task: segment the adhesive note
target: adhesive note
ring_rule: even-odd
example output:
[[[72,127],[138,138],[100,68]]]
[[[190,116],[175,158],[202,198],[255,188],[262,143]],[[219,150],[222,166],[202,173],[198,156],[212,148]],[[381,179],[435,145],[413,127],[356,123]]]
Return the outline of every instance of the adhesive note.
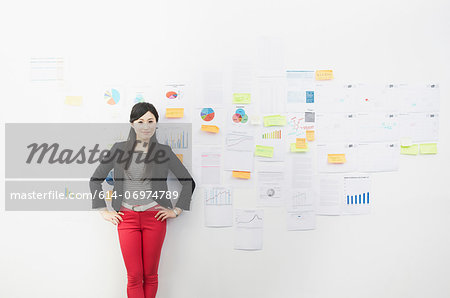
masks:
[[[296,138],[296,148],[299,149],[306,149],[307,147],[306,139],[304,138]]]
[[[250,121],[252,125],[260,125],[261,121],[260,116],[258,115],[251,115],[250,117]]]
[[[309,151],[309,149],[306,143],[306,148],[302,148],[302,149],[296,147],[296,143],[291,143],[290,147],[290,151],[293,152],[305,152]]]
[[[315,76],[316,80],[329,80],[333,79],[333,71],[331,70],[317,70]]]
[[[176,155],[179,159],[182,163],[183,161],[183,154],[176,154]]]
[[[202,125],[201,128],[202,131],[210,132],[214,133],[218,133],[219,131],[219,127],[218,127],[214,125]]]
[[[310,141],[314,141],[315,137],[315,133],[314,130],[307,130],[306,133],[306,137],[307,141],[312,142]]]
[[[401,146],[403,146],[407,147],[412,145],[412,139],[410,138],[401,138],[400,141]]]
[[[232,177],[236,178],[245,179],[250,179],[250,172],[244,171],[232,171]]]
[[[345,154],[328,154],[328,163],[339,164],[345,163],[346,161]]]
[[[184,108],[166,108],[166,118],[183,118],[184,116]]]
[[[233,93],[233,101],[231,101],[235,104],[247,104],[251,103],[251,94],[249,93]]]
[[[423,143],[425,144],[420,144],[420,154],[437,154],[437,143]]]
[[[65,100],[65,104],[73,106],[80,106],[82,103],[82,96],[66,96]]]
[[[406,155],[417,155],[419,150],[418,145],[419,144],[415,144],[411,146],[401,146],[401,150],[400,153]]]
[[[265,116],[264,119],[264,126],[282,126],[286,125],[286,116],[276,115],[273,115],[269,116]]]
[[[270,146],[268,146],[256,145],[255,156],[269,157],[273,157],[274,151],[274,147]]]

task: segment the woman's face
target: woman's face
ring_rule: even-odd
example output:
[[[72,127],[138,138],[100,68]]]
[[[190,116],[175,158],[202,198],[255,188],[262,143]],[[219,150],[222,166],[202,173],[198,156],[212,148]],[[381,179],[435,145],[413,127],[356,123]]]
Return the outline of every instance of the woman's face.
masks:
[[[136,134],[136,138],[139,140],[148,140],[152,137],[156,130],[156,119],[154,115],[149,111],[148,111],[138,119],[136,120],[131,124],[134,129]]]

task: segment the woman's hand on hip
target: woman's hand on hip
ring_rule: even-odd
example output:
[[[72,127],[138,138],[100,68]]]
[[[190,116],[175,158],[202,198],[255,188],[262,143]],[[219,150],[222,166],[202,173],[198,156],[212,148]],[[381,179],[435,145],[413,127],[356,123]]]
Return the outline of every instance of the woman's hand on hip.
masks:
[[[124,213],[119,211],[120,212],[116,212],[115,210],[111,211],[100,211],[100,212],[102,216],[105,220],[110,222],[116,225],[120,223],[120,221],[123,221],[122,217],[119,215],[124,215]]]
[[[159,220],[163,221],[168,218],[173,218],[177,217],[174,211],[171,209],[160,206],[154,208],[160,209],[156,215],[155,214],[155,218],[158,220]],[[178,210],[179,212],[181,211],[179,210]]]

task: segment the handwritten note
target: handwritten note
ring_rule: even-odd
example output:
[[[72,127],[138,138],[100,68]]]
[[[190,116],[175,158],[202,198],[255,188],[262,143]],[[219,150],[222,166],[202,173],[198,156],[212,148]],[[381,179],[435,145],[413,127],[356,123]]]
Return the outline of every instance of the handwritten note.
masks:
[[[413,145],[412,142],[411,138],[401,138],[400,141],[400,145],[403,146],[407,147]]]
[[[250,117],[250,121],[252,125],[259,125],[261,124],[261,120],[259,115],[251,115]]]
[[[329,80],[333,79],[333,71],[331,70],[316,70],[316,72],[315,76],[316,80]]]
[[[233,93],[233,101],[231,101],[235,104],[247,104],[251,103],[251,94],[249,93]]]
[[[214,125],[201,125],[201,130],[206,132],[217,133],[219,132],[219,127],[218,127]]]
[[[264,126],[282,126],[286,125],[286,116],[276,115],[272,115],[270,116],[265,116],[263,122],[264,122]]]
[[[232,171],[232,177],[242,179],[250,179],[250,172],[242,171]]]
[[[184,108],[166,108],[166,118],[183,118],[184,116]]]
[[[306,137],[307,141],[312,142],[310,141],[314,141],[315,137],[315,133],[314,130],[307,130],[306,133]]]
[[[296,143],[291,143],[290,146],[290,151],[293,152],[305,152],[309,151],[309,149],[306,143],[306,148],[300,149],[296,147]]]
[[[346,162],[346,159],[345,154],[328,154],[328,163],[337,164],[341,164]]]
[[[299,149],[306,149],[307,147],[306,139],[304,138],[296,138],[296,148]]]
[[[268,157],[273,157],[274,149],[274,147],[270,146],[268,146],[256,145],[255,155],[257,156]]]
[[[413,145],[409,146],[402,146],[401,145],[400,150],[401,148],[400,153],[404,155],[417,155],[419,150],[418,145],[416,144]]]
[[[67,105],[74,106],[81,106],[82,102],[82,96],[66,96],[65,100],[65,104]]]
[[[420,154],[437,154],[437,143],[423,143],[425,144],[420,144]]]

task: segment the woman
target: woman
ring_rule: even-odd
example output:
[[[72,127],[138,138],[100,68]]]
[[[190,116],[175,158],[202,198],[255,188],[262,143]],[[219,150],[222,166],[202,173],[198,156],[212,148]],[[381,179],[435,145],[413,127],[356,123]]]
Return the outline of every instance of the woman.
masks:
[[[90,180],[90,188],[93,195],[92,207],[96,209],[101,207],[100,212],[104,219],[117,226],[120,245],[128,276],[127,293],[129,298],[146,298],[155,297],[158,286],[158,268],[160,255],[166,232],[166,219],[178,217],[183,210],[189,210],[191,198],[195,187],[195,183],[190,174],[169,146],[164,145],[157,142],[155,131],[159,116],[154,106],[150,103],[142,102],[134,105],[130,115],[131,128],[127,141],[115,143],[108,153],[102,160]],[[113,211],[108,211],[103,196],[102,183],[114,167],[114,187],[112,195],[112,203]],[[182,185],[181,192],[169,192],[167,186],[167,177],[169,169],[174,174]],[[174,209],[172,207],[171,198],[178,199]]]

